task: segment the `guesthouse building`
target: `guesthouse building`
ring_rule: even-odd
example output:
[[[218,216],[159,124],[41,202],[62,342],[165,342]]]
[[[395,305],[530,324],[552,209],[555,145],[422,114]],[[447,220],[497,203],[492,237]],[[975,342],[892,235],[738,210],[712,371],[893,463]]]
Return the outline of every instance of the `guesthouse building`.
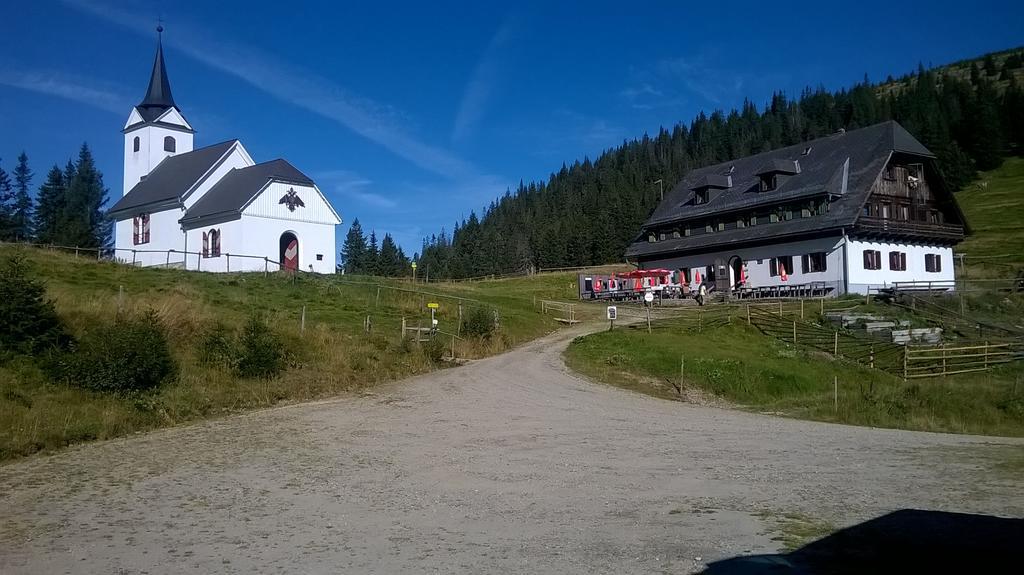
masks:
[[[676,271],[688,283],[698,277],[720,291],[738,295],[802,293],[836,296],[898,285],[928,285],[940,289],[953,289],[955,274],[953,247],[965,237],[968,227],[950,189],[942,182],[935,155],[896,122],[890,121],[855,130],[842,131],[822,138],[691,171],[660,203],[627,251],[627,258],[643,269],[663,268]]]

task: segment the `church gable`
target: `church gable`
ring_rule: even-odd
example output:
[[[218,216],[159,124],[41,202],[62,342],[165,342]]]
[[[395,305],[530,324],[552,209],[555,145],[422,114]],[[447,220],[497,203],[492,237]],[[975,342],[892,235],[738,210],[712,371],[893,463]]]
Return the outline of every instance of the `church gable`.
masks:
[[[175,108],[173,107],[168,109],[154,121],[161,123],[170,124],[192,130],[192,126],[187,122],[182,114]]]
[[[210,222],[229,221],[247,215],[328,224],[340,223],[340,218],[316,187],[313,181],[285,160],[279,159],[230,171],[186,211],[180,223],[189,229],[206,225]]]
[[[244,215],[323,224],[341,224],[341,219],[328,201],[313,183],[304,184],[282,181],[272,181],[241,211]]]
[[[139,111],[138,108],[133,108],[127,121],[123,129],[126,130],[130,127],[140,123],[144,123],[144,120]]]

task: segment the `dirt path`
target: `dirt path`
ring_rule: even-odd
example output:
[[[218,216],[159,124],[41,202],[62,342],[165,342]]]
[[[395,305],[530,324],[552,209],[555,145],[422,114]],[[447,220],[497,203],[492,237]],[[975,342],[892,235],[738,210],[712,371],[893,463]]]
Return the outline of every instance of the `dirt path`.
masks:
[[[271,410],[82,447],[0,466],[0,573],[185,573],[490,572],[559,573],[692,572],[709,561],[742,554],[774,551],[777,545],[766,533],[780,514],[797,513],[845,526],[904,507],[1017,516],[1024,514],[1020,479],[986,470],[988,459],[1001,450],[1024,448],[1021,441],[883,430],[814,423],[667,402],[583,381],[566,372],[559,355],[578,329],[561,332],[504,355],[380,388],[373,395]]]

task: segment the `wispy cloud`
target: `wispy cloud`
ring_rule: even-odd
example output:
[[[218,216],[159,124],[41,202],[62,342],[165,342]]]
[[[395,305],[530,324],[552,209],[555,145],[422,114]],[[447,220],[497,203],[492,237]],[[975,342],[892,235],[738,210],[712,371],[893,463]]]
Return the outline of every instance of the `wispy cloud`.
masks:
[[[492,37],[486,48],[478,61],[471,78],[465,88],[453,127],[452,138],[453,142],[459,143],[470,137],[476,130],[482,117],[488,100],[498,84],[500,63],[499,54],[512,35],[513,25],[513,19],[506,19]]]
[[[384,209],[392,209],[398,206],[398,202],[392,198],[385,195],[368,190],[367,188],[373,185],[374,181],[347,170],[335,170],[317,173],[317,178],[321,188],[353,200],[366,206]]]
[[[473,175],[476,171],[473,166],[445,149],[425,143],[405,132],[397,118],[401,115],[391,107],[356,95],[329,80],[290,64],[251,46],[234,43],[203,30],[179,25],[172,34],[166,37],[168,45],[213,68],[234,76],[283,101],[310,111],[344,126],[425,170],[450,178],[461,178]],[[139,33],[150,28],[148,19],[107,4],[86,0],[64,0],[68,5]]]
[[[0,68],[0,84],[24,90],[62,98],[120,115],[126,115],[132,104],[121,95],[125,92],[106,86],[101,86],[95,81],[55,71],[45,72],[36,71],[28,72],[12,70],[5,66]]]
[[[745,75],[711,64],[708,57],[701,55],[690,57],[680,57],[661,60],[655,65],[655,71],[662,77],[674,83],[680,83],[690,91],[697,94],[712,104],[720,105],[725,101],[730,101],[742,92],[746,79]]]

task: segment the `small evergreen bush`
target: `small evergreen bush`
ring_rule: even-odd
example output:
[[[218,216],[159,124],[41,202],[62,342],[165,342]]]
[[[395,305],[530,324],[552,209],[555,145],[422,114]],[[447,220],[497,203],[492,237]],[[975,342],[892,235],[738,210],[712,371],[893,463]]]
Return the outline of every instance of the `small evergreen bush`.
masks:
[[[483,339],[488,338],[494,333],[496,326],[493,311],[484,307],[473,307],[463,316],[462,332],[469,337],[475,337]]]
[[[279,374],[284,368],[285,364],[284,347],[282,341],[270,328],[268,324],[254,314],[245,325],[239,338],[237,349],[239,353],[235,367],[236,373],[242,377],[251,377],[270,378]]]
[[[51,374],[56,379],[75,386],[95,391],[126,394],[153,389],[176,375],[177,367],[171,353],[167,339],[156,312],[150,311],[138,317],[120,317],[112,322],[98,325],[85,334],[66,352],[57,352],[52,355],[49,364]]]
[[[66,347],[70,340],[52,302],[45,298],[45,288],[43,283],[30,277],[24,258],[20,256],[13,256],[6,259],[0,267],[0,360],[15,354],[34,355],[54,347]]]
[[[240,377],[272,378],[277,375],[285,368],[286,360],[285,347],[280,337],[270,329],[267,323],[253,314],[239,333],[233,333],[222,325],[216,326],[199,339],[198,357],[202,363],[224,367]]]

